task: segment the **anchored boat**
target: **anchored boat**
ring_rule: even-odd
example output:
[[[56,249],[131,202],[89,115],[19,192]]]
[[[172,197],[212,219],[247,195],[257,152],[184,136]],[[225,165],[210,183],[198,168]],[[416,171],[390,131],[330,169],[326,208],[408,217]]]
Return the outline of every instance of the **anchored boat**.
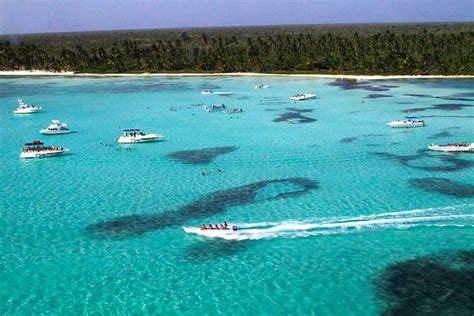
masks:
[[[138,143],[151,142],[160,140],[164,136],[157,134],[148,134],[143,132],[139,129],[125,129],[123,135],[116,138],[117,143]]]
[[[315,94],[308,94],[304,93],[306,94],[297,94],[293,95],[290,99],[293,101],[300,101],[312,99],[316,98],[318,96]]]
[[[451,144],[439,145],[431,144],[427,147],[431,150],[435,151],[452,152],[474,152],[474,143],[453,143]]]
[[[55,135],[66,134],[71,132],[67,124],[63,123],[58,120],[52,120],[50,125],[45,129],[41,129],[40,132],[44,135]]]
[[[421,127],[425,126],[425,124],[424,120],[419,120],[418,116],[412,115],[407,115],[404,120],[398,120],[387,123],[387,125],[393,128],[404,128],[417,127]]]
[[[64,154],[65,153],[70,151],[62,147],[54,146],[45,146],[44,143],[38,140],[33,141],[33,142],[25,144],[21,152],[20,158],[30,159],[28,158],[45,158],[52,157]]]
[[[15,114],[31,114],[36,113],[42,110],[42,107],[38,105],[29,105],[23,102],[23,100],[19,99],[18,98],[18,103],[19,103],[18,107],[12,112]]]

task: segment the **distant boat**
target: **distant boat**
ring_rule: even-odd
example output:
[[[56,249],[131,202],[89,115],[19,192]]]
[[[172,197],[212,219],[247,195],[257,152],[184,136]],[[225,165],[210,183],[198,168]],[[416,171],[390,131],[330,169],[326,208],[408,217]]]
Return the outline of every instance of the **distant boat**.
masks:
[[[29,105],[23,102],[23,100],[19,99],[18,98],[18,103],[19,103],[18,107],[12,112],[15,114],[32,114],[38,112],[42,110],[42,107],[38,105]]]
[[[230,108],[228,109],[223,111],[224,113],[229,114],[241,113],[243,112],[242,108]]]
[[[404,128],[417,127],[421,127],[425,126],[425,124],[424,120],[419,120],[418,116],[414,115],[409,115],[405,117],[405,120],[398,120],[387,123],[387,125],[393,128]]]
[[[216,104],[214,105],[204,106],[204,108],[207,112],[211,113],[212,112],[220,112],[225,110],[226,108],[227,107],[223,104]]]
[[[312,99],[316,98],[318,96],[315,94],[295,94],[297,95],[293,95],[290,99],[293,101],[301,101],[305,100]]]
[[[123,135],[116,138],[117,143],[138,143],[151,142],[160,140],[164,136],[157,134],[148,134],[143,132],[139,129],[125,129]]]
[[[231,95],[235,93],[233,92],[215,92],[211,90],[203,90],[200,92],[204,95]]]
[[[61,155],[70,151],[62,147],[52,146],[44,146],[44,143],[36,139],[35,141],[25,144],[20,154],[20,158],[28,159],[35,158],[47,158],[56,156]]]
[[[260,84],[258,85],[257,85],[253,88],[258,89],[265,89],[270,87],[268,85]]]
[[[431,150],[435,151],[452,152],[474,152],[474,143],[453,143],[451,144],[439,145],[431,144],[427,147]]]
[[[62,123],[58,120],[52,120],[51,124],[45,129],[41,129],[40,132],[44,135],[53,135],[66,134],[71,132],[71,131],[66,123]]]

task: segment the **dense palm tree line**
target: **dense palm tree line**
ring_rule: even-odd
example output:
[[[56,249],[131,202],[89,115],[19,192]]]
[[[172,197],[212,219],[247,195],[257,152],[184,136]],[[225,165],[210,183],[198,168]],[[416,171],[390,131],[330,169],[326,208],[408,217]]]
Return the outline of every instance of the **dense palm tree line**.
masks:
[[[143,72],[290,72],[384,74],[474,74],[474,32],[432,32],[425,29],[410,33],[404,33],[389,31],[370,33],[347,32],[331,33],[264,34],[260,36],[210,36],[205,33],[190,37],[185,31],[174,39],[153,39],[145,45],[129,38],[114,41],[103,46],[99,43],[54,49],[50,49],[48,45],[23,42],[13,44],[8,41],[0,41],[0,70],[24,70],[35,69],[40,70],[106,73]]]

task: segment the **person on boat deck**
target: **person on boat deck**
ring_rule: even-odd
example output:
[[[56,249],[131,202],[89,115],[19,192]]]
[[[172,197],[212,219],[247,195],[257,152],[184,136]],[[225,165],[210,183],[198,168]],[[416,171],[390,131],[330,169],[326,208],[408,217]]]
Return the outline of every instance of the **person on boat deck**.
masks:
[[[201,229],[202,230],[207,230],[207,228],[205,224],[202,224]]]
[[[228,225],[226,221],[224,223],[224,228],[227,228]]]
[[[211,228],[211,230],[215,228],[211,225],[213,224],[209,224],[208,226],[210,230]]]

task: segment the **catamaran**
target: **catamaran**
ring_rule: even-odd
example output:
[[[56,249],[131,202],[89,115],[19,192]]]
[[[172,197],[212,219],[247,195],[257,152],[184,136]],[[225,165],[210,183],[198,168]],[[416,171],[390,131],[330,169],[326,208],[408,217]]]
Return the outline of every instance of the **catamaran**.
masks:
[[[148,134],[143,132],[139,129],[125,129],[123,135],[116,138],[117,143],[136,143],[151,142],[160,140],[164,136],[157,134]]]
[[[62,147],[54,146],[44,146],[44,143],[38,140],[33,141],[33,142],[25,144],[20,154],[20,158],[26,158],[24,159],[35,158],[45,158],[52,157],[64,154],[65,153],[70,151]]]
[[[38,105],[29,105],[23,102],[23,100],[19,99],[18,98],[18,103],[19,103],[18,107],[12,112],[15,114],[30,114],[35,113],[41,111],[42,107]]]
[[[452,152],[474,152],[474,143],[449,143],[451,144],[439,145],[431,144],[427,147],[431,150],[435,151]]]

